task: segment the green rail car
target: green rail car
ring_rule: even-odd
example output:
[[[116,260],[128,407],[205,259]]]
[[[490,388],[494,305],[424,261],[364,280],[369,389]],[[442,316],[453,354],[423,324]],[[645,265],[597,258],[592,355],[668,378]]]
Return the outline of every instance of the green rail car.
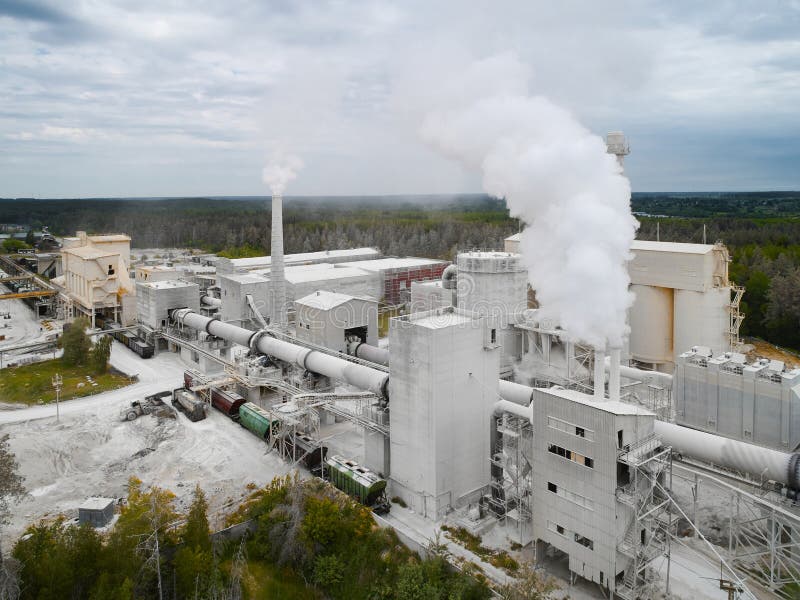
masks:
[[[388,511],[388,504],[385,500],[385,491],[387,484],[386,480],[364,467],[360,466],[356,463],[338,456],[332,456],[325,459],[330,480],[333,485],[363,504],[374,508],[378,512],[386,506]]]
[[[241,425],[264,440],[269,440],[272,434],[273,429],[277,424],[264,409],[251,402],[246,402],[239,407],[239,421]]]

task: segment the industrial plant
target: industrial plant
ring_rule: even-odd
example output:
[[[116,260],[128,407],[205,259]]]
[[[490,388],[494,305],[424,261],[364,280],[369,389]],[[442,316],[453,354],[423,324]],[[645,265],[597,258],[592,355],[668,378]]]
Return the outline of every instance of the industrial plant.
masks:
[[[229,435],[255,436],[268,452],[308,476],[320,476],[376,512],[375,518],[423,546],[438,526],[449,522],[526,554],[536,564],[567,565],[567,579],[605,598],[651,598],[674,590],[673,556],[694,552],[715,566],[719,587],[741,597],[790,596],[800,577],[800,371],[775,360],[747,361],[739,339],[741,289],[728,280],[729,255],[725,245],[634,241],[627,251],[631,299],[624,344],[589,344],[538,304],[540,282],[531,278],[524,231],[505,240],[504,248],[460,248],[453,262],[431,258],[384,256],[378,248],[334,248],[318,252],[283,255],[281,194],[272,195],[271,256],[235,259],[193,253],[171,259],[133,259],[128,235],[78,233],[63,240],[59,270],[46,287],[24,265],[4,263],[4,286],[27,281],[32,289],[5,293],[64,321],[85,314],[94,332],[111,334],[142,362],[170,354],[183,365],[180,388],[163,398],[196,425],[214,411],[243,426]],[[121,415],[124,428],[162,403],[155,396]],[[608,152],[622,159],[629,149],[622,133],[608,137]]]

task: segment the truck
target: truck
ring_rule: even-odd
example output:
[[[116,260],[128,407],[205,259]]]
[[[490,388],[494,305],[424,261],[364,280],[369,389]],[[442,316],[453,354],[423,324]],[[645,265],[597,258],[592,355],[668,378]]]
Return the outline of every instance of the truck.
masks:
[[[123,409],[120,414],[122,421],[132,421],[143,415],[148,415],[165,408],[167,408],[164,403],[165,399],[172,397],[172,392],[168,390],[147,396],[141,401],[133,401],[130,406]]]

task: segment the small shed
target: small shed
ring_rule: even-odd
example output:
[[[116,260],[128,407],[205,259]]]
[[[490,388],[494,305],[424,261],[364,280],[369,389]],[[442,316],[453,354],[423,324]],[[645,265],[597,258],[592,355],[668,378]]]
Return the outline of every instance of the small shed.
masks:
[[[103,527],[110,522],[114,515],[114,507],[115,501],[113,498],[93,497],[88,499],[78,508],[78,519],[80,524],[88,523],[94,527]]]

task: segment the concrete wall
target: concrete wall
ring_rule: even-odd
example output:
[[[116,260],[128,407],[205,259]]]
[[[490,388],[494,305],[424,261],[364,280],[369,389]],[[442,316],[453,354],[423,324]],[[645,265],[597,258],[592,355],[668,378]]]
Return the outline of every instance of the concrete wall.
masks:
[[[137,316],[140,323],[155,329],[160,329],[166,326],[168,322],[170,310],[180,308],[188,308],[199,312],[200,307],[199,296],[199,288],[197,284],[177,280],[173,281],[136,283]]]
[[[390,329],[391,415],[390,425],[392,494],[400,495],[416,512],[435,520],[443,518],[449,508],[476,501],[489,484],[489,419],[497,394],[499,366],[499,350],[488,345],[489,326],[485,318],[459,309],[447,308],[441,310],[393,318]]]
[[[350,297],[323,291],[317,291],[295,302],[296,317],[295,315],[296,333],[298,338],[341,352],[346,352],[345,332],[349,329],[363,327],[367,328],[366,344],[378,346],[378,312],[377,301],[368,299]]]

